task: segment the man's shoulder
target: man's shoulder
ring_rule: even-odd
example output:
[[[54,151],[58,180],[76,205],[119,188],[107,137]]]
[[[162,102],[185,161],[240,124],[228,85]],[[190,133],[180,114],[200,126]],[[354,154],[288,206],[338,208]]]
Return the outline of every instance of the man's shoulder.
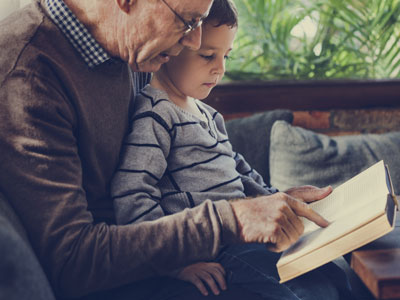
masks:
[[[6,18],[0,23],[0,47],[2,50],[2,54],[0,57],[0,64],[1,76],[2,76],[9,71],[16,65],[22,54],[29,46],[37,33],[38,30],[44,21],[45,16],[36,5],[32,4],[17,11]]]
[[[23,39],[28,40],[34,35],[38,28],[43,22],[45,18],[44,12],[39,5],[40,4],[35,3],[26,6],[18,10],[11,14],[0,22],[1,28],[0,32],[1,42],[3,42],[5,38],[9,37],[13,37],[13,40],[18,40]]]
[[[69,45],[65,38],[58,28],[50,19],[39,3],[34,3],[24,7],[3,20],[0,24],[0,47],[2,51],[0,58],[0,83],[3,82],[4,78],[14,71],[41,74],[46,74],[50,65],[52,60],[57,60],[57,56],[61,55],[59,49],[65,48]],[[54,62],[55,66],[58,63]]]

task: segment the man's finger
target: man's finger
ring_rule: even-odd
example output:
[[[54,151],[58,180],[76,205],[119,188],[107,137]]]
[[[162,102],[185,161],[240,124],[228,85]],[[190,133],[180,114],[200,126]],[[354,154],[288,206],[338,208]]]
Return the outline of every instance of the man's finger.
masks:
[[[295,213],[288,207],[282,215],[277,221],[280,226],[282,230],[282,233],[286,236],[285,241],[288,240],[290,244],[294,243],[298,239],[302,232],[300,234],[293,225],[294,222],[295,224],[295,220],[298,220],[301,224],[301,222]],[[293,223],[290,221],[293,220]]]
[[[290,218],[289,220],[291,223],[293,227],[296,231],[299,237],[300,236],[303,234],[304,230],[304,225],[303,223],[297,215],[296,214],[296,218]]]
[[[313,197],[310,195],[307,199],[306,197],[305,202],[312,202],[324,199],[326,197],[330,194],[332,193],[333,189],[331,186],[329,186],[322,188],[318,189],[313,193],[315,193],[314,200]]]
[[[304,202],[312,202],[317,201],[323,199],[329,195],[332,191],[333,190],[331,186],[327,186],[323,188],[319,188],[314,186],[309,185],[305,185],[307,186],[294,187],[286,191],[287,194],[297,199],[301,199]]]
[[[291,197],[289,197],[287,201],[287,202],[294,212],[299,216],[305,217],[306,218],[315,223],[321,227],[327,227],[330,223],[324,218],[312,209],[310,206],[303,202],[295,199]]]
[[[281,252],[287,249],[291,244],[290,240],[286,233],[284,232],[282,228],[279,228],[276,233],[271,239],[271,242],[266,244],[267,248],[268,249],[273,252]]]

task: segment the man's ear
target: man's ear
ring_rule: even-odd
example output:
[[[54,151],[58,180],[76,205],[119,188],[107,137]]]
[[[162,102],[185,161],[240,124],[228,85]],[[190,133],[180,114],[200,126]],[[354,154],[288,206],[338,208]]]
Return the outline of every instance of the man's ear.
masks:
[[[126,13],[130,13],[129,12],[132,6],[136,0],[116,0],[117,3],[120,9]]]

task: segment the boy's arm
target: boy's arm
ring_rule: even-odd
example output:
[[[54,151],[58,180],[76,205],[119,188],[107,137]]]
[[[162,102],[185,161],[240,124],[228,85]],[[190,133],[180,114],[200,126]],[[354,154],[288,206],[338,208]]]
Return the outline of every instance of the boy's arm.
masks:
[[[278,192],[277,188],[267,186],[263,179],[261,175],[249,165],[242,155],[236,152],[234,154],[234,158],[236,162],[236,171],[242,175],[241,179],[245,189],[245,195],[250,196],[267,195],[272,194]]]
[[[131,132],[127,135],[122,149],[119,167],[114,175],[111,185],[111,194],[113,201],[117,224],[127,224],[144,221],[155,220],[165,215],[163,210],[160,205],[162,196],[157,184],[163,175],[167,167],[167,163],[166,158],[169,153],[171,141],[170,135],[166,128],[160,124],[161,116],[152,112],[147,112],[136,115],[133,119]]]
[[[242,183],[244,186],[246,196],[252,196],[267,195],[272,194],[278,192],[277,188],[267,186],[264,181],[261,175],[249,165],[242,155],[236,152],[232,152],[233,157],[236,163],[236,170],[241,176]],[[213,119],[218,130],[222,135],[228,137],[223,116],[218,112],[211,107],[207,106],[213,115]]]

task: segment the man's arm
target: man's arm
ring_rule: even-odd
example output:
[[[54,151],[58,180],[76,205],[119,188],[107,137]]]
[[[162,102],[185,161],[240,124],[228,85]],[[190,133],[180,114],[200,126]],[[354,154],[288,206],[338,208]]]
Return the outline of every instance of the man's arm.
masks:
[[[104,223],[94,224],[92,215],[89,210],[82,179],[82,162],[79,154],[76,107],[71,104],[61,90],[49,81],[33,74],[25,74],[23,70],[16,70],[1,83],[0,96],[0,187],[21,219],[34,249],[49,278],[56,293],[65,297],[78,297],[88,293],[118,286],[141,279],[166,273],[170,270],[200,260],[208,260],[216,255],[222,242],[229,243],[236,238],[236,224],[229,204],[225,200],[214,204],[209,201],[195,208],[151,222],[124,226],[110,226]]]

